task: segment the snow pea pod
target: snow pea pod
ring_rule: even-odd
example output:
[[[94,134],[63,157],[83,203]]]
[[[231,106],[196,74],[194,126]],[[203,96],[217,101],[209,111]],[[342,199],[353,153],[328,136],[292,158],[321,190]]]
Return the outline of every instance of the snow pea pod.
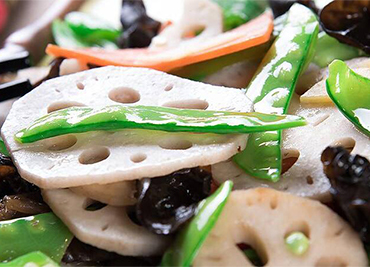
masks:
[[[29,266],[36,267],[58,267],[58,264],[51,259],[46,255],[41,252],[37,251],[38,252],[32,252],[25,255],[19,257],[9,262],[0,263],[0,267],[25,267]]]
[[[246,90],[246,95],[254,102],[254,111],[275,114],[284,114],[286,113],[299,76],[305,68],[312,58],[316,42],[319,29],[319,25],[315,15],[311,10],[299,4],[294,4],[289,12],[285,26],[264,58],[252,81]],[[248,140],[247,147],[233,158],[234,162],[246,172],[254,177],[275,182],[280,179],[282,164],[281,150],[280,146],[281,142],[281,131],[270,131],[263,133],[259,133],[251,135]]]
[[[266,10],[267,6],[267,1],[263,0],[226,0],[228,1],[222,0],[212,0],[220,6],[223,12],[224,20],[224,30],[227,31],[237,27],[255,18],[261,14]]]
[[[112,49],[118,49],[116,42],[121,32],[121,31],[114,28],[106,23],[81,12],[72,12],[66,16],[65,21],[62,21],[58,19],[53,22],[52,29],[53,36],[57,44],[66,48],[101,47]]]
[[[0,138],[0,154],[2,154],[8,157],[9,156],[9,152],[8,152],[6,147],[1,137]]]
[[[322,68],[327,67],[334,59],[347,60],[366,55],[363,51],[359,49],[340,42],[336,39],[330,36],[326,32],[321,32],[319,35],[315,55],[313,61],[315,64]]]
[[[233,185],[232,181],[227,181],[219,187],[217,191],[210,196],[199,203],[197,213],[187,226],[180,231],[171,247],[167,250],[162,259],[161,266],[178,266],[187,267],[191,265],[199,250],[210,232],[214,226],[224,207],[232,189]]]
[[[114,42],[117,40],[121,33],[121,30],[116,29],[108,23],[99,19],[82,12],[72,12],[66,15],[65,20],[66,24],[72,29],[75,34],[84,39],[90,42],[98,42],[102,40],[106,40]]]
[[[343,61],[336,60],[329,65],[329,76],[326,82],[326,86],[328,94],[338,108],[343,114],[348,119],[360,130],[368,136],[370,136],[370,79],[357,74],[348,67]]]
[[[59,218],[52,213],[46,213],[38,215],[26,217],[18,219],[0,222],[0,262],[10,261],[18,257],[34,251],[39,251],[47,255],[56,262],[60,262],[73,236]]]
[[[216,111],[192,110],[171,108],[152,106],[131,106],[115,105],[105,107],[101,109],[97,109],[86,107],[76,107],[59,110],[51,113],[35,121],[32,125],[27,128],[22,130],[15,135],[15,139],[19,142],[24,143],[28,143],[55,136],[71,133],[76,133],[101,130],[138,129],[158,130],[170,132],[190,132],[223,134],[238,133],[246,133],[287,128],[304,125],[305,122],[303,118],[296,116],[288,116],[274,115],[259,113],[247,113]]]

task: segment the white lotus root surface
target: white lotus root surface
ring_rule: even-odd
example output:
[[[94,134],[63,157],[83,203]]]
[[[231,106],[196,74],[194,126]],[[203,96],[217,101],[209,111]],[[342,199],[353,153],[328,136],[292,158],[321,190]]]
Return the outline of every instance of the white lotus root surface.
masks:
[[[306,105],[300,106],[297,95],[292,100],[289,113],[304,117],[308,122],[308,126],[293,128],[283,131],[283,158],[290,158],[296,161],[282,176],[279,182],[273,183],[263,180],[254,178],[248,175],[230,160],[212,166],[212,176],[220,183],[227,180],[233,180],[235,189],[246,189],[258,187],[270,187],[279,190],[288,192],[300,196],[318,199],[324,202],[329,200],[330,196],[329,192],[330,184],[323,171],[323,166],[320,159],[322,151],[328,146],[333,145],[341,145],[351,150],[355,154],[359,154],[365,157],[370,157],[370,146],[369,137],[357,130],[353,124],[341,114],[339,110],[334,106],[321,107],[316,105],[312,106]]]
[[[245,191],[236,191],[232,192],[215,226],[210,233],[195,259],[193,266],[254,266],[236,245],[242,243],[250,245],[257,252],[265,266],[367,266],[367,257],[359,237],[345,221],[327,207],[316,201],[303,198],[265,188],[258,188]],[[285,246],[285,238],[294,231],[302,232],[309,238],[309,249],[302,255],[295,255]]]
[[[86,243],[105,250],[129,256],[140,256],[159,255],[164,252],[170,241],[169,237],[162,236],[151,233],[146,229],[133,223],[127,214],[127,209],[123,207],[106,206],[98,210],[90,211],[86,209],[92,202],[89,198],[75,194],[70,189],[56,189],[52,190],[44,190],[42,194],[45,201],[51,208],[56,215],[64,222],[72,233],[80,240]]]
[[[136,181],[123,181],[121,182],[99,185],[101,184],[95,184],[83,186],[75,187],[71,187],[70,190],[77,194],[85,196],[89,198],[100,202],[106,204],[114,206],[127,206],[134,205],[137,200],[135,196],[136,190]]]
[[[122,181],[139,179],[145,177],[156,177],[166,175],[180,169],[212,164],[226,160],[245,147],[247,135],[231,135],[170,133],[155,131],[139,130],[100,131],[60,136],[28,144],[18,144],[13,137],[16,132],[30,125],[33,121],[49,112],[72,106],[87,106],[99,108],[113,104],[165,106],[169,107],[249,112],[253,108],[250,101],[240,90],[203,84],[183,79],[153,70],[138,68],[104,67],[61,77],[47,81],[19,100],[15,102],[2,128],[2,136],[22,177],[42,188],[64,188],[95,184],[107,184]]]
[[[223,16],[222,9],[215,3],[211,0],[187,0],[183,2],[183,11],[182,16],[179,20],[168,26],[151,40],[150,48],[167,48],[181,46],[198,45],[201,41],[209,39],[211,37],[219,35],[223,32]],[[187,34],[191,33],[195,33],[200,30],[202,30],[200,34],[192,38],[185,40]]]

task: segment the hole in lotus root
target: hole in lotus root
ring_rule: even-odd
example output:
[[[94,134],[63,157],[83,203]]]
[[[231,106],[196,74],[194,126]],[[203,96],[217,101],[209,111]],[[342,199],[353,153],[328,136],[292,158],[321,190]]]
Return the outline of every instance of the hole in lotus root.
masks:
[[[167,92],[172,90],[174,86],[173,84],[169,84],[164,88],[165,92],[166,90]]]
[[[237,236],[235,240],[243,240],[237,244],[236,245],[243,253],[252,264],[252,265],[257,266],[265,266],[268,262],[268,256],[266,248],[262,240],[259,236],[254,229],[247,225],[243,225],[243,229],[242,233],[246,233],[244,237]],[[251,253],[254,255],[254,260],[250,259],[252,258],[247,256]]]
[[[159,146],[164,149],[175,150],[186,150],[192,147],[192,143],[190,141],[175,137],[172,137],[164,139],[160,141],[159,142]]]
[[[164,103],[162,106],[166,107],[184,109],[192,109],[205,110],[207,109],[209,105],[207,101],[203,100],[195,99],[188,99],[186,100],[172,101]]]
[[[307,184],[312,185],[314,182],[313,178],[311,176],[307,176],[306,179]]]
[[[53,151],[59,151],[67,149],[73,146],[77,143],[77,138],[73,135],[62,135],[64,136],[59,136],[47,139],[43,141],[44,145],[46,146],[48,150]]]
[[[343,259],[328,257],[322,257],[316,262],[315,266],[318,267],[344,267],[348,266]]]
[[[310,229],[309,225],[306,222],[300,221],[296,222],[294,222],[288,227],[286,232],[284,236],[284,239],[288,237],[288,236],[294,232],[300,232],[304,234],[307,238],[310,238]]]
[[[143,153],[137,153],[133,155],[130,158],[131,161],[135,163],[139,163],[143,161],[147,158],[147,155]]]
[[[276,209],[278,205],[278,201],[276,196],[272,198],[271,198],[270,203],[270,207],[273,211],[274,210]]]
[[[350,154],[354,148],[356,144],[356,142],[353,138],[347,137],[349,138],[343,138],[332,143],[331,146],[341,146],[345,148]]]
[[[296,149],[286,149],[282,151],[283,158],[282,161],[282,174],[288,171],[297,161],[300,155],[300,152]]]
[[[47,109],[47,113],[49,113],[63,109],[73,107],[77,107],[86,106],[83,104],[78,102],[72,101],[57,101],[59,102],[55,102],[49,105]]]
[[[76,85],[77,88],[81,90],[82,90],[86,87],[85,86],[82,82],[77,82]]]
[[[139,92],[131,88],[125,87],[119,87],[110,91],[108,96],[111,100],[116,102],[126,104],[135,103],[139,101],[140,100],[140,96]]]
[[[83,206],[84,210],[89,211],[96,211],[101,209],[105,207],[106,206],[108,205],[91,199],[87,199],[84,204]]]
[[[100,146],[96,147],[94,147],[87,150],[82,153],[79,157],[79,162],[82,164],[94,164],[102,161],[108,158],[110,154],[110,152],[108,148]]]

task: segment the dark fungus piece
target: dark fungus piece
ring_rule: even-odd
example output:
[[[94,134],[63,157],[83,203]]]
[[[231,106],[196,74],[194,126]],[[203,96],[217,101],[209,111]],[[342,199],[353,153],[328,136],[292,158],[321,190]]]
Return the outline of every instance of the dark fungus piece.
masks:
[[[140,48],[149,46],[153,37],[156,36],[160,28],[160,23],[154,20],[147,15],[145,7],[142,0],[122,0],[121,19],[121,23],[123,27],[123,33],[120,37],[118,41],[120,48]]]
[[[323,152],[321,156],[321,160],[324,166],[324,171],[331,184],[330,192],[333,198],[334,203],[339,208],[340,212],[349,222],[355,230],[359,232],[362,240],[367,243],[370,243],[370,162],[365,158],[358,155],[350,155],[346,149],[341,147],[328,147]]]
[[[139,182],[138,191],[140,195],[136,207],[136,215],[140,223],[149,230],[157,234],[170,234],[176,231],[179,227],[193,216],[199,201],[209,196],[211,188],[211,174],[204,170],[199,168],[193,168],[191,169],[184,169],[162,177],[147,179],[143,179]]]
[[[322,27],[325,32],[334,37],[340,41],[349,45],[357,47],[363,50],[367,53],[370,53],[370,1],[366,0],[353,0],[349,1],[345,0],[338,0],[332,2],[323,8],[320,13],[320,22]]]
[[[275,18],[280,16],[286,13],[294,3],[299,3],[304,5],[314,10],[315,11],[317,11],[316,5],[315,5],[314,1],[310,0],[269,0],[269,4],[273,12]]]

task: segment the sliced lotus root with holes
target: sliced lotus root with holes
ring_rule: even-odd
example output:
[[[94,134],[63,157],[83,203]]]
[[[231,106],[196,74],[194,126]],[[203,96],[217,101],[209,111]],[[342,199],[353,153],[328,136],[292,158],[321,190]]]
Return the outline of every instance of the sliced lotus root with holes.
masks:
[[[354,232],[348,224],[329,208],[316,201],[303,198],[265,188],[259,188],[245,191],[236,191],[232,192],[215,226],[210,233],[195,259],[193,266],[253,266],[237,245],[246,244],[255,249],[265,266],[367,266],[367,257],[358,234]],[[285,244],[285,238],[294,231],[300,231],[309,238],[309,249],[302,255],[298,256],[289,251]]]
[[[301,100],[302,105],[311,104],[330,105],[334,105],[334,104],[328,95],[326,89],[326,79],[324,79],[316,84],[308,91],[300,97],[300,102]],[[365,77],[370,78],[370,68],[355,68],[357,69],[352,69],[357,73]]]
[[[42,188],[64,188],[95,184],[105,184],[148,177],[156,177],[166,175],[180,169],[212,164],[226,160],[246,145],[246,135],[229,135],[176,133],[142,130],[101,131],[61,136],[29,144],[19,144],[13,139],[14,134],[48,112],[71,106],[82,106],[101,107],[118,103],[186,108],[249,112],[252,108],[252,104],[240,90],[214,86],[187,80],[153,70],[138,68],[104,67],[61,77],[47,81],[19,100],[15,102],[2,129],[2,136],[22,177]]]
[[[100,209],[94,211],[85,209],[93,202],[88,198],[74,193],[68,189],[55,189],[53,190],[44,190],[42,194],[45,201],[51,208],[56,215],[63,221],[74,235],[80,240],[86,243],[102,249],[123,255],[134,256],[142,256],[159,255],[163,253],[170,241],[170,238],[154,234],[142,227],[137,225],[129,218],[127,209],[123,207],[106,206]]]
[[[90,185],[75,187],[71,187],[70,190],[77,194],[85,196],[89,198],[109,205],[116,206],[127,206],[134,205],[137,200],[135,196],[136,190],[136,181],[124,181],[120,182],[102,185],[98,184],[94,184]]]
[[[230,180],[234,181],[234,188],[239,189],[246,189],[258,187],[270,187],[279,190],[289,192],[296,195],[318,199],[324,202],[329,200],[330,196],[329,192],[330,184],[323,171],[323,167],[320,158],[322,152],[328,145],[341,145],[353,150],[353,154],[359,154],[365,157],[370,157],[370,141],[368,137],[357,130],[352,123],[343,116],[339,110],[335,107],[300,106],[297,95],[292,100],[289,113],[298,115],[304,117],[308,122],[307,126],[290,129],[283,131],[283,151],[286,156],[283,162],[287,170],[282,176],[279,182],[273,183],[258,179],[253,178],[248,175],[230,160],[222,163],[216,164],[212,166],[212,172],[213,178],[220,182]]]

